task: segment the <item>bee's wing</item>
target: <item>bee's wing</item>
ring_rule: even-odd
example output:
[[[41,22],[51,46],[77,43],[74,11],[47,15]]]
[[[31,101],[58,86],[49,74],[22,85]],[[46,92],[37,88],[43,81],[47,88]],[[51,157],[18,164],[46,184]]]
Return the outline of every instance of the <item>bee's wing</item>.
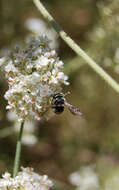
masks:
[[[82,113],[80,111],[80,109],[70,104],[66,101],[64,103],[71,113],[75,115],[80,115],[81,117]]]

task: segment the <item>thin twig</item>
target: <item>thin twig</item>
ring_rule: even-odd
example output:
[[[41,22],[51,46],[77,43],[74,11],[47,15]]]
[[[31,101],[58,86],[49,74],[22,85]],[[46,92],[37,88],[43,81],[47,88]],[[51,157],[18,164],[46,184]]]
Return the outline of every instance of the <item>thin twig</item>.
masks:
[[[76,54],[82,57],[93,70],[101,76],[101,78],[105,80],[115,91],[119,93],[119,86],[117,82],[101,68],[95,61],[91,58],[76,44],[62,29],[55,21],[53,18],[46,9],[43,5],[39,0],[33,0],[34,3],[42,15],[52,26],[64,41],[74,50]]]
[[[21,124],[19,133],[17,143],[15,157],[14,166],[13,173],[13,177],[15,177],[16,176],[18,172],[20,159],[21,149],[21,143],[23,131],[24,123],[23,121]]]

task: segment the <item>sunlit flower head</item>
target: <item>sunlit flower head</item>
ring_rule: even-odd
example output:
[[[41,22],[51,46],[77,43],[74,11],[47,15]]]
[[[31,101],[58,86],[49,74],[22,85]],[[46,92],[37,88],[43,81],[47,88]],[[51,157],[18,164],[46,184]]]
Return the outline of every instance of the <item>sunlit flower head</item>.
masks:
[[[9,87],[8,91],[5,93],[5,97],[8,101],[7,109],[16,111],[19,121],[23,122],[27,118],[35,118],[39,120],[46,109],[50,107],[51,95],[55,93],[60,92],[62,88],[61,87],[62,84],[68,85],[69,83],[67,81],[68,77],[62,72],[63,62],[58,59],[56,52],[49,47],[50,40],[44,35],[37,38],[32,38],[27,44],[25,49],[19,50],[21,49],[16,45],[14,52],[10,53],[5,68],[4,68]]]
[[[6,172],[7,173],[3,174],[1,179],[0,180],[0,190],[50,190],[50,187],[53,185],[51,179],[50,181],[46,175],[44,175],[42,176],[38,174],[33,171],[33,168],[25,168],[21,167],[22,171],[18,173],[16,177],[14,178],[12,178],[10,173]]]

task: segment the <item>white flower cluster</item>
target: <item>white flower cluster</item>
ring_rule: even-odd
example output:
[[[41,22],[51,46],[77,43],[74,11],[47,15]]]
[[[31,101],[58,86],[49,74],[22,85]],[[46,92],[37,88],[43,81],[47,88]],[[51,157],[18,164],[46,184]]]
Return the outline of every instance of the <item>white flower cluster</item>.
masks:
[[[33,173],[33,168],[23,168],[22,166],[22,171],[18,173],[18,175],[14,178],[11,177],[11,174],[6,172],[2,177],[4,177],[0,179],[0,190],[50,190],[50,187],[53,185],[51,179],[50,181],[46,175],[44,175],[42,176],[34,172]]]
[[[76,190],[98,190],[100,189],[99,180],[97,175],[94,171],[94,170],[93,166],[88,166],[90,167],[82,167],[80,170],[80,171],[72,173],[69,178],[70,182],[74,185],[77,186]]]
[[[6,77],[8,81],[9,87],[8,91],[5,93],[5,97],[8,101],[7,109],[16,111],[20,122],[24,122],[25,118],[31,117],[39,120],[45,111],[50,107],[51,95],[61,91],[61,85],[63,84],[68,85],[69,83],[67,81],[68,77],[62,72],[63,62],[58,59],[56,52],[49,47],[50,40],[44,35],[37,38],[32,38],[28,43],[25,49],[21,50],[16,45],[14,52],[10,53],[7,63],[5,67]]]

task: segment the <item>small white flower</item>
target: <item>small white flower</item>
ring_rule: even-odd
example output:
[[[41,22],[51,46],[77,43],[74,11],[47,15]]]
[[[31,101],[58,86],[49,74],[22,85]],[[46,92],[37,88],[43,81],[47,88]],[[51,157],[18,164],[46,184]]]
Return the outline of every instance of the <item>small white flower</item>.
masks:
[[[48,65],[49,61],[50,60],[46,57],[43,56],[39,57],[38,61],[37,59],[36,61],[36,68],[38,69],[44,67],[46,67]]]
[[[12,64],[12,61],[9,61],[7,65],[5,67],[5,71],[9,73],[10,71],[16,73],[14,72],[18,72],[17,68]]]
[[[40,74],[37,72],[33,72],[31,78],[32,82],[36,83],[39,82],[40,82],[40,78],[41,78]]]
[[[57,66],[62,68],[64,64],[62,61],[58,61]]]
[[[7,172],[1,176],[5,179],[9,179],[11,176],[11,174],[10,174]]]
[[[30,64],[26,65],[26,71],[30,73],[32,72],[33,65],[29,63]]]
[[[48,85],[41,85],[40,88],[40,96],[42,97],[49,96],[53,93],[52,92],[49,87]]]
[[[57,75],[57,79],[62,79],[60,80],[64,79],[65,76],[63,72],[59,72]]]
[[[52,84],[58,84],[58,82],[57,78],[52,75],[50,80],[49,83]]]
[[[35,105],[37,110],[40,111],[42,110],[42,106],[39,105],[39,102],[36,102]]]
[[[49,79],[49,78],[48,74],[44,74],[43,76],[42,74],[41,80],[45,82]]]

